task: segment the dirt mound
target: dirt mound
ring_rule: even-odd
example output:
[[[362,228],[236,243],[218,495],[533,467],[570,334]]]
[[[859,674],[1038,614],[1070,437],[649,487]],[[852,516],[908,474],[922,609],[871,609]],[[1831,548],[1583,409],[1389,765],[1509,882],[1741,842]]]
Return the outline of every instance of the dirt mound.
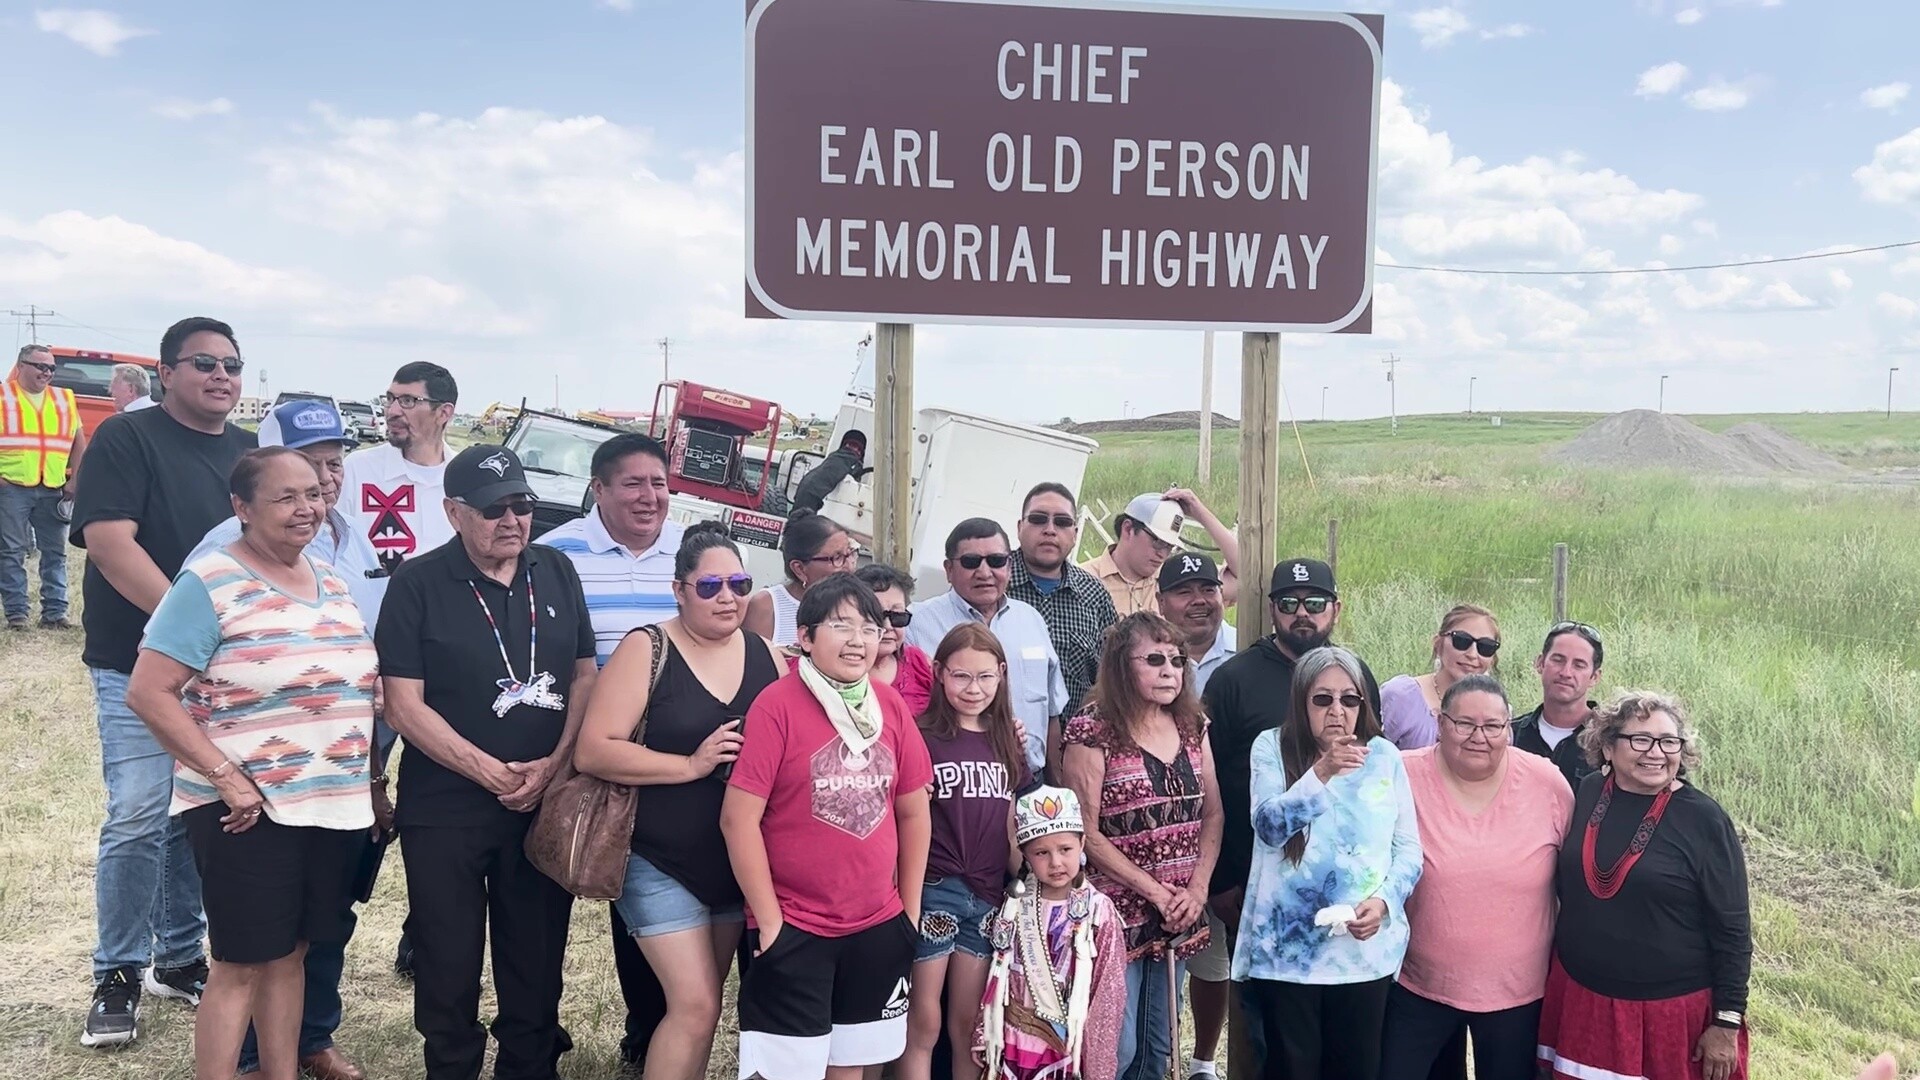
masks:
[[[1740,476],[1788,475],[1814,477],[1846,475],[1850,470],[1838,461],[1765,424],[1742,424],[1721,435],[1713,434],[1683,418],[1648,410],[1633,410],[1604,418],[1550,456],[1553,460],[1568,464],[1629,469],[1658,469]]]
[[[1724,435],[1751,458],[1776,472],[1844,476],[1851,470],[1843,463],[1765,424],[1749,422],[1730,429]]]
[[[1074,424],[1064,429],[1074,434],[1091,434],[1125,432],[1147,432],[1199,430],[1201,413],[1197,410],[1182,410],[1129,419],[1098,421]],[[1238,430],[1238,421],[1215,412],[1211,426],[1216,430]]]

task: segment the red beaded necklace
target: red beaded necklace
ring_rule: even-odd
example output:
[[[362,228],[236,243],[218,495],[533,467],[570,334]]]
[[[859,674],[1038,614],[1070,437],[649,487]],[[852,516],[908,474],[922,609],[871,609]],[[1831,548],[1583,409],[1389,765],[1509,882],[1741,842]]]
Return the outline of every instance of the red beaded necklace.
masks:
[[[1640,858],[1649,844],[1671,798],[1672,787],[1664,788],[1656,797],[1639,824],[1628,847],[1612,867],[1602,870],[1598,868],[1595,855],[1598,830],[1609,809],[1615,789],[1614,780],[1610,775],[1605,782],[1602,794],[1585,826],[1582,849],[1583,870],[1588,888],[1595,897],[1603,900],[1612,899],[1623,885],[1627,875]]]

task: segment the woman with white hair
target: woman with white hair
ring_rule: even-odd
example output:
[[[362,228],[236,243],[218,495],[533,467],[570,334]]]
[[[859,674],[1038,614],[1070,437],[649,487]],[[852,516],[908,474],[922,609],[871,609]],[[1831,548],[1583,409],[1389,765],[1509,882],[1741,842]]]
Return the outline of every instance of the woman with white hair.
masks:
[[[1745,1080],[1749,1040],[1744,1024],[1753,944],[1742,844],[1725,810],[1690,782],[1687,773],[1700,763],[1699,740],[1681,703],[1651,691],[1625,691],[1598,710],[1577,737],[1591,764],[1602,770],[1583,781],[1557,867],[1560,910],[1537,1047],[1544,1073],[1560,1080],[1619,1075],[1656,1080]]]

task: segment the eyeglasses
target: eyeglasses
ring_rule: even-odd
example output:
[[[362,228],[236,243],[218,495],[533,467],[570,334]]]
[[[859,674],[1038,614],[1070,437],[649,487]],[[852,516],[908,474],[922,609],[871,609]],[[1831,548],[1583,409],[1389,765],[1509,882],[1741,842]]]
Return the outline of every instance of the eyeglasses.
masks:
[[[1447,637],[1453,649],[1463,653],[1473,648],[1482,658],[1490,658],[1496,655],[1502,644],[1497,638],[1476,637],[1464,631],[1455,630],[1448,633]]]
[[[754,584],[752,576],[745,573],[727,576],[709,575],[684,583],[692,586],[696,595],[703,600],[713,600],[724,588],[732,591],[737,597],[746,597],[752,592]]]
[[[1504,740],[1510,732],[1509,723],[1501,722],[1482,725],[1466,720],[1454,718],[1442,713],[1440,719],[1450,724],[1455,732],[1464,739],[1470,739],[1476,734],[1482,736],[1489,744]]]
[[[1150,667],[1158,668],[1171,664],[1177,668],[1184,668],[1189,662],[1189,658],[1180,652],[1171,652],[1157,651],[1136,655],[1132,659],[1144,662]]]
[[[985,672],[979,673],[942,669],[943,678],[950,680],[956,689],[964,690],[976,687],[988,693],[993,693],[1000,680],[1000,675],[996,672]]]
[[[412,409],[423,404],[435,406],[449,402],[407,394],[400,394],[388,396],[388,404],[395,404],[404,409]]]
[[[1337,700],[1342,707],[1349,711],[1358,712],[1366,703],[1366,699],[1357,694],[1340,694],[1337,699],[1331,692],[1321,692],[1313,695],[1309,699],[1310,703],[1317,708],[1331,708]]]
[[[464,500],[457,500],[477,511],[487,520],[495,522],[510,512],[519,517],[525,517],[532,514],[536,505],[535,500],[527,498],[501,500],[484,508],[473,507]]]
[[[1061,513],[1049,515],[1045,512],[1035,511],[1026,515],[1025,520],[1027,524],[1037,527],[1044,527],[1051,523],[1056,529],[1063,530],[1071,529],[1076,526],[1077,520],[1073,515]]]
[[[819,563],[831,566],[838,569],[852,566],[857,562],[858,554],[857,550],[849,550],[849,551],[833,555],[818,555],[806,560],[810,563]]]
[[[880,627],[870,623],[858,624],[842,620],[833,620],[818,625],[842,636],[859,638],[869,642],[878,642],[881,632]]]
[[[1649,752],[1657,745],[1664,754],[1673,755],[1680,753],[1685,748],[1685,740],[1678,736],[1655,736],[1643,733],[1627,734],[1614,735],[1615,741],[1624,741],[1635,751],[1641,753]]]
[[[239,376],[244,368],[244,361],[238,357],[218,357],[208,354],[195,354],[178,358],[167,365],[174,368],[181,364],[191,364],[194,370],[202,374],[211,374],[216,368],[223,367],[229,376]]]
[[[972,553],[964,555],[957,556],[955,560],[962,568],[971,571],[976,570],[984,563],[992,569],[998,570],[1006,567],[1010,560],[1010,555],[1005,553],[985,554]]]
[[[1324,612],[1333,601],[1332,597],[1321,595],[1303,597],[1293,596],[1283,596],[1274,598],[1274,603],[1282,613],[1292,614],[1304,608],[1307,613],[1316,615]]]
[[[888,610],[883,613],[884,620],[887,624],[896,629],[904,629],[910,625],[913,619],[913,613],[909,610]]]
[[[23,359],[18,361],[20,365],[40,372],[43,374],[52,374],[56,372],[57,368],[57,364],[52,364],[26,360]]]

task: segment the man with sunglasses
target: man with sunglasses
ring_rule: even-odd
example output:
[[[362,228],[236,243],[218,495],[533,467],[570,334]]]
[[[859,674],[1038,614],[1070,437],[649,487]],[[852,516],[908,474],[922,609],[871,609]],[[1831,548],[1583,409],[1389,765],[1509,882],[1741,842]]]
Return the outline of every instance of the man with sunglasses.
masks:
[[[393,575],[376,632],[388,722],[406,742],[397,809],[412,918],[415,1023],[423,1038],[428,1080],[469,1080],[480,1073],[487,1039],[479,1017],[483,947],[491,925],[498,1010],[491,1029],[498,1043],[496,1076],[552,1078],[556,1061],[572,1046],[558,1016],[571,896],[527,861],[524,838],[550,779],[571,754],[597,670],[595,637],[578,575],[565,555],[528,541],[535,498],[518,457],[505,447],[476,444],[456,455],[446,466],[444,513],[454,521],[455,539],[403,563]]]
[[[9,630],[24,631],[30,628],[27,559],[37,545],[40,557],[41,626],[50,629],[68,629],[66,526],[59,504],[73,497],[76,475],[87,441],[73,391],[50,385],[58,365],[49,348],[34,343],[20,349],[11,377],[0,383],[0,589]]]
[[[98,940],[93,960],[95,991],[80,1039],[85,1046],[115,1046],[134,1041],[143,991],[197,1004],[206,977],[200,880],[181,824],[169,816],[174,761],[125,702],[127,684],[148,618],[203,535],[232,514],[227,479],[238,458],[256,446],[256,436],[226,421],[239,396],[243,364],[231,326],[198,316],[176,323],[162,335],[158,376],[164,391],[161,407],[110,416],[95,434],[75,499],[70,539],[88,554],[83,584],[84,661],[94,686],[107,797],[95,873]]]
[[[575,568],[589,602],[597,641],[597,664],[603,667],[622,639],[633,629],[675,617],[674,566],[686,529],[668,517],[667,451],[658,441],[636,432],[617,435],[596,447],[591,464],[593,507],[582,517],[556,527],[542,536],[541,543],[565,555]],[[624,1063],[639,1065],[666,1009],[664,990],[615,906],[609,904],[613,957],[626,1009],[625,1030],[619,1052]]]
[[[1057,765],[1059,749],[1058,720],[1066,710],[1068,697],[1062,669],[1046,623],[1033,606],[1007,596],[1012,558],[1007,535],[998,523],[988,518],[969,518],[957,524],[946,539],[944,566],[950,591],[912,605],[913,618],[906,635],[907,642],[932,657],[949,631],[966,621],[983,622],[999,641],[1007,657],[1007,686],[1015,714],[1024,726],[1028,763],[1036,777],[1051,761]]]
[[[1604,653],[1604,643],[1597,629],[1581,622],[1564,621],[1551,626],[1534,667],[1541,680],[1543,702],[1533,710],[1513,719],[1512,743],[1515,747],[1552,760],[1577,793],[1582,780],[1593,771],[1575,738],[1599,704],[1588,697],[1601,676]]]
[[[347,458],[339,508],[371,540],[389,571],[407,559],[441,546],[454,535],[443,508],[445,466],[451,454],[444,437],[457,405],[457,384],[448,369],[429,362],[412,362],[402,366],[393,376],[386,401],[387,443],[358,450]]]
[[[1109,592],[1097,578],[1072,562],[1078,541],[1077,505],[1070,488],[1048,481],[1033,488],[1026,497],[1017,529],[1019,547],[1010,555],[1008,595],[1035,608],[1043,618],[1062,668],[1068,703],[1062,715],[1074,715],[1095,680],[1103,633],[1119,619]]]
[[[1139,611],[1157,610],[1157,574],[1172,553],[1184,549],[1181,533],[1188,519],[1200,523],[1221,552],[1225,564],[1222,576],[1224,591],[1231,595],[1237,588],[1238,539],[1191,490],[1170,487],[1164,494],[1146,493],[1134,498],[1114,521],[1116,542],[1100,555],[1081,565],[1107,588],[1120,617]]]
[[[1250,795],[1252,746],[1262,732],[1280,727],[1290,709],[1295,664],[1310,651],[1330,644],[1341,610],[1333,569],[1327,563],[1306,557],[1281,561],[1272,573],[1269,597],[1273,633],[1252,643],[1222,664],[1208,680],[1202,697],[1210,720],[1209,737],[1226,818],[1221,850],[1211,881],[1210,908],[1232,935],[1236,935],[1253,853]],[[1363,661],[1365,692],[1376,716],[1380,707],[1379,684]],[[1257,1035],[1260,1029],[1256,1021],[1248,1026]]]

